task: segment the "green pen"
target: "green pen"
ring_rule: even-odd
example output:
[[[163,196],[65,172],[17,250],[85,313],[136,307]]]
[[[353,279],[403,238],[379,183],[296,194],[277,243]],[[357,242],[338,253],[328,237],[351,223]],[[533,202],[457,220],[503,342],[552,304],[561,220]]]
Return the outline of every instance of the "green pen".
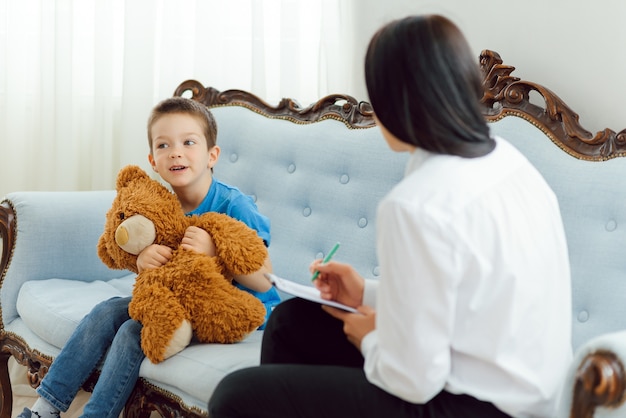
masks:
[[[333,256],[338,249],[341,243],[337,242],[332,248],[323,260],[322,263],[326,263],[330,261]],[[319,275],[319,270],[316,270],[311,279],[311,281],[312,281],[316,280]]]

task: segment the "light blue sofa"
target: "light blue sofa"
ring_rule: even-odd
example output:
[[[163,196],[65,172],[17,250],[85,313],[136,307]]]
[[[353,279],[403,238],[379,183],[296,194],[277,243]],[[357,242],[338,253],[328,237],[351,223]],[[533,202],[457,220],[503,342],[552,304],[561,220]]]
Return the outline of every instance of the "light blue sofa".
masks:
[[[337,240],[342,244],[334,259],[352,262],[363,275],[375,279],[379,272],[374,248],[376,202],[402,177],[407,156],[391,152],[374,126],[370,107],[347,96],[329,96],[304,109],[287,98],[274,107],[246,92],[235,90],[221,92],[190,80],[177,88],[176,95],[190,95],[211,107],[219,125],[218,143],[223,149],[214,175],[252,195],[261,211],[270,217],[272,225],[271,256],[276,274],[307,283],[309,262],[324,255]],[[512,67],[503,65],[497,54],[484,50],[480,60],[485,79],[484,112],[494,132],[510,140],[540,169],[559,197],[570,248],[573,286],[573,345],[578,354],[564,387],[561,416],[576,418],[592,416],[595,405],[607,405],[624,397],[623,367],[620,360],[626,335],[621,331],[626,320],[626,259],[621,253],[626,246],[626,189],[626,161],[621,159],[625,134],[608,130],[595,136],[579,127],[576,115],[546,88],[511,77]],[[113,296],[130,294],[134,277],[130,272],[108,270],[96,256],[96,243],[103,229],[104,215],[113,200],[114,191],[85,191],[81,192],[22,192],[7,194],[0,208],[0,230],[3,246],[0,261],[0,305],[2,309],[0,335],[0,418],[11,416],[11,387],[6,367],[9,356],[28,367],[30,382],[36,386],[80,319],[97,302]],[[139,381],[125,409],[126,416],[147,417],[152,410],[171,417],[206,416],[207,402],[216,383],[229,371],[258,363],[261,330],[242,342],[234,345],[195,344],[157,366],[144,360]],[[538,106],[529,102],[529,91],[539,95],[546,105]],[[626,412],[599,407],[601,417]],[[95,374],[84,384],[88,391],[96,380]]]

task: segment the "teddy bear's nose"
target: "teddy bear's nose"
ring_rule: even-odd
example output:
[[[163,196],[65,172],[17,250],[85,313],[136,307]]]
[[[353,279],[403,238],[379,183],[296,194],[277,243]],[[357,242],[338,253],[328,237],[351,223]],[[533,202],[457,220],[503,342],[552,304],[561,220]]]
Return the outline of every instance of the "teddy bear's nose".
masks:
[[[119,247],[130,254],[137,255],[145,248],[154,242],[156,238],[156,230],[154,224],[147,218],[141,215],[137,214],[125,219],[115,230],[115,242]]]
[[[127,244],[129,239],[129,235],[127,230],[124,226],[120,225],[121,226],[116,229],[115,235],[115,239],[116,243],[120,246],[123,246]]]

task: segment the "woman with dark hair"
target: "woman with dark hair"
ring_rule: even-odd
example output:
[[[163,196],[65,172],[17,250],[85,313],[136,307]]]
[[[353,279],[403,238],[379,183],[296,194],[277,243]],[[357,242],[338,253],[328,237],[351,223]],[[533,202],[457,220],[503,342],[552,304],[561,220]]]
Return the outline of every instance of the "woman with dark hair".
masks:
[[[322,296],[357,308],[360,313],[352,313],[294,298],[280,304],[273,312],[264,335],[260,366],[237,371],[222,380],[208,404],[211,418],[272,417],[420,417],[429,418],[554,417],[560,389],[571,359],[571,295],[568,252],[557,200],[543,178],[519,152],[503,139],[491,135],[478,106],[481,91],[480,76],[468,45],[459,29],[445,17],[433,15],[404,18],[386,25],[374,35],[368,48],[365,65],[366,84],[380,129],[391,150],[411,153],[404,179],[380,202],[377,214],[377,252],[381,270],[380,281],[366,280],[346,263],[313,261],[310,270],[320,272],[315,284]]]
[[[366,55],[365,78],[371,103],[381,124],[387,128],[391,134],[410,145],[430,152],[471,158],[484,156],[493,150],[495,145],[478,105],[483,92],[480,75],[477,66],[463,35],[453,23],[441,16],[411,17],[398,21],[376,33],[371,41]]]

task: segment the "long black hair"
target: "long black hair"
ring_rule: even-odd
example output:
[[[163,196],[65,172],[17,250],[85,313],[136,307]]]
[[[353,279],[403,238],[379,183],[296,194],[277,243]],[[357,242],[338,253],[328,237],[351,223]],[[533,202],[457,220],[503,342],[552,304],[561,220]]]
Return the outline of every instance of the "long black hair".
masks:
[[[365,62],[365,75],[369,98],[378,119],[386,129],[401,141],[432,152],[472,158],[488,154],[496,145],[489,135],[489,129],[479,107],[479,101],[482,95],[482,85],[477,61],[472,55],[467,41],[456,25],[446,18],[438,15],[410,16],[394,21],[381,28],[373,37],[368,47]]]

